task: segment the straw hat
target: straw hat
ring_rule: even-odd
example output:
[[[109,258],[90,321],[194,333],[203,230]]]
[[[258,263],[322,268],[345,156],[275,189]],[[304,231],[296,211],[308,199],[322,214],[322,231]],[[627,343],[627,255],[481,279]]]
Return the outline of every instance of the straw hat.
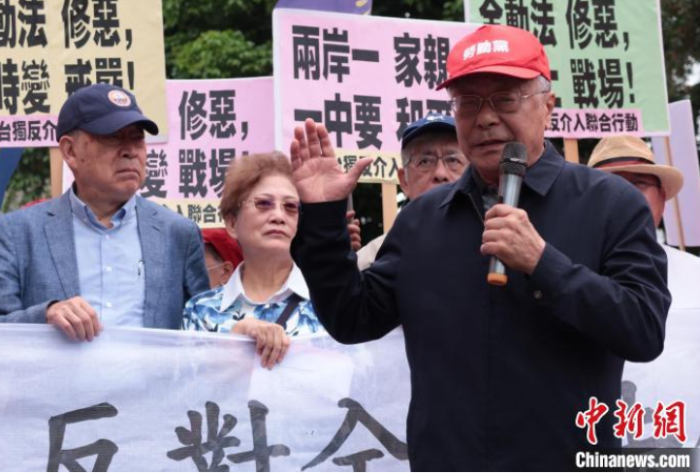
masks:
[[[587,166],[614,173],[623,172],[628,172],[653,175],[658,177],[666,194],[666,199],[670,200],[677,195],[683,185],[683,174],[677,169],[670,166],[657,164],[654,155],[645,142],[639,138],[630,136],[616,136],[603,138],[593,151]]]

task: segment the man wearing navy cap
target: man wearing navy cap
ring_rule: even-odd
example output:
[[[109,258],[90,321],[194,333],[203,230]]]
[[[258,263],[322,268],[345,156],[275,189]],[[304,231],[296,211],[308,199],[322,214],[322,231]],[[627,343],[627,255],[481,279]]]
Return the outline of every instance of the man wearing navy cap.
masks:
[[[430,114],[429,115],[409,125],[403,132],[401,143],[402,168],[397,172],[402,190],[409,200],[413,200],[430,190],[439,185],[456,181],[467,167],[468,161],[460,150],[454,120],[450,115]],[[373,263],[386,235],[386,233],[374,239],[357,252],[358,266],[362,271]]]
[[[66,101],[59,114],[57,136],[62,156],[76,178],[74,185],[61,197],[0,217],[0,322],[17,323],[48,323],[60,329],[71,339],[91,341],[104,327],[113,325],[176,329],[185,302],[193,295],[208,289],[208,279],[204,261],[201,235],[196,225],[169,210],[135,195],[145,180],[146,156],[145,132],[158,134],[158,126],[142,114],[134,96],[126,90],[108,84],[95,84],[79,90]]]

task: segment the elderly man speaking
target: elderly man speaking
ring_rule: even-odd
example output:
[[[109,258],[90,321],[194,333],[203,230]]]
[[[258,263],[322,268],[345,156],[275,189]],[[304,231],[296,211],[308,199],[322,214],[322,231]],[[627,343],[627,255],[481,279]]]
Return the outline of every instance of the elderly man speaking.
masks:
[[[401,211],[374,264],[361,274],[349,249],[344,221],[345,201],[370,159],[362,159],[345,175],[335,160],[326,128],[311,121],[296,130],[291,146],[294,174],[304,209],[292,252],[306,279],[317,314],[328,332],[343,343],[375,340],[402,324],[411,373],[412,395],[407,424],[409,456],[412,470],[456,471],[572,470],[578,453],[592,447],[619,447],[613,428],[624,360],[647,361],[661,354],[670,299],[666,284],[666,257],[655,239],[652,217],[642,196],[621,180],[587,167],[567,163],[544,137],[554,105],[548,61],[542,45],[531,33],[510,27],[487,24],[461,40],[453,48],[447,60],[448,79],[442,85],[450,94],[461,149],[471,164],[459,180],[429,191]],[[518,209],[499,202],[495,188],[499,183],[499,162],[507,142],[522,142],[527,152],[527,166]],[[488,285],[489,260],[495,255],[507,266],[507,286]],[[606,417],[589,408],[591,403],[606,404],[611,412]]]
[[[57,129],[60,151],[75,177],[75,184],[61,197],[0,217],[0,323],[51,323],[73,339],[91,341],[105,326],[116,325],[177,329],[185,302],[192,296],[208,289],[208,279],[204,261],[201,234],[193,223],[158,205],[136,196],[145,178],[146,150],[144,131],[155,134],[159,131],[156,124],[144,116],[131,92],[103,83],[80,89],[67,100],[60,111]]]

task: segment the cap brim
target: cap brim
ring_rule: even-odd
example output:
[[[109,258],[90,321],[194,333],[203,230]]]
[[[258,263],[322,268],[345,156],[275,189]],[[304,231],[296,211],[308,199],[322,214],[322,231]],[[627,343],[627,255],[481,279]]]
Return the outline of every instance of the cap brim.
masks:
[[[664,165],[639,164],[637,165],[613,166],[605,166],[594,168],[599,170],[613,173],[628,172],[653,175],[658,177],[666,194],[666,200],[669,200],[676,196],[683,186],[684,180],[682,173],[678,169]]]
[[[492,66],[488,66],[472,70],[465,73],[459,74],[443,82],[436,87],[436,90],[440,90],[450,85],[450,84],[458,79],[471,75],[481,73],[494,73],[522,79],[533,79],[541,75],[541,73],[531,69],[514,66],[501,66],[496,65]]]
[[[401,148],[402,150],[412,141],[418,137],[430,131],[441,130],[439,129],[449,130],[455,132],[455,140],[456,138],[456,126],[447,122],[443,121],[434,121],[417,128],[412,132],[406,136],[402,137],[401,144]]]
[[[95,135],[106,135],[114,133],[130,125],[137,124],[152,135],[157,135],[159,131],[158,126],[152,121],[137,111],[133,110],[126,110],[124,111],[111,113],[96,120],[86,123],[80,125],[79,128]]]

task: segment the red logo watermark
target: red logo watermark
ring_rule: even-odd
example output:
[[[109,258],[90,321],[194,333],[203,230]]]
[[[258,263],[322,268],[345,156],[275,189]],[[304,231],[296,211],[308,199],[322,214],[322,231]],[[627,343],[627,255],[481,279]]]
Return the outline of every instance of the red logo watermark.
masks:
[[[653,439],[664,439],[673,435],[679,442],[684,443],[687,439],[685,421],[685,401],[675,401],[666,405],[662,402],[658,402],[650,420],[653,425]],[[617,408],[613,413],[618,422],[613,426],[614,434],[617,438],[624,438],[629,434],[636,440],[643,438],[646,410],[639,401],[631,406],[619,399],[616,403]],[[576,426],[582,429],[586,429],[586,436],[589,443],[593,445],[597,445],[596,426],[609,410],[607,404],[599,402],[596,397],[590,397],[588,409],[577,413],[575,422]]]
[[[604,403],[599,403],[596,397],[591,397],[589,401],[589,408],[587,411],[578,413],[576,419],[576,426],[580,428],[587,428],[587,438],[590,444],[596,445],[598,441],[595,430],[595,426],[600,420],[609,410],[608,406]]]

